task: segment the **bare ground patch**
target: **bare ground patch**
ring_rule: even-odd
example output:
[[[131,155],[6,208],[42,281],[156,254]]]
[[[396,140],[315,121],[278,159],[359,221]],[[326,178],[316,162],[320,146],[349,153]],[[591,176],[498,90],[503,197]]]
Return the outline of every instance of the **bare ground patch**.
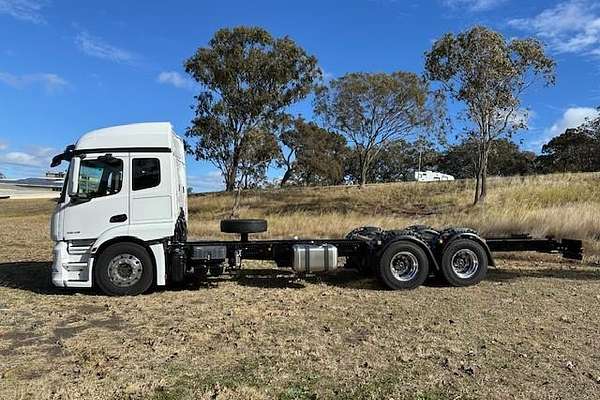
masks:
[[[571,398],[575,392],[578,398],[596,398],[600,387],[600,347],[597,340],[600,324],[596,311],[600,303],[600,271],[594,268],[545,262],[525,262],[503,261],[480,286],[463,289],[448,288],[433,282],[415,291],[398,293],[381,289],[377,283],[345,271],[331,277],[300,280],[258,266],[238,279],[226,278],[177,290],[164,290],[133,298],[110,298],[92,293],[74,294],[40,290],[44,285],[18,285],[14,264],[0,265],[0,278],[5,279],[9,267],[13,287],[0,287],[4,307],[0,315],[0,392],[7,398],[424,398]],[[47,269],[38,264],[37,277],[47,283]],[[26,275],[23,282],[33,282]]]

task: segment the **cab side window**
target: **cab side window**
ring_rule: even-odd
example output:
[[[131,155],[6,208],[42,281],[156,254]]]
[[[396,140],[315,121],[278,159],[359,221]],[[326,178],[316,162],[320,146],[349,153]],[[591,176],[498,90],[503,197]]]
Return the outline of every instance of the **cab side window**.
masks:
[[[158,159],[154,158],[134,158],[132,161],[132,190],[135,191],[159,186],[161,177],[160,174],[160,163]]]

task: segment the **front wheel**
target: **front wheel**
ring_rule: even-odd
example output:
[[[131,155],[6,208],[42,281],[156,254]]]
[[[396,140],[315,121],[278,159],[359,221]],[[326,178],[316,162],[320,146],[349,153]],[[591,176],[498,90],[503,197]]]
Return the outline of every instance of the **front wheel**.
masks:
[[[460,287],[475,285],[486,277],[488,266],[488,259],[487,254],[482,245],[471,239],[457,239],[449,244],[442,256],[441,268],[443,276],[448,283],[453,286]]]
[[[100,255],[94,267],[94,273],[95,281],[98,286],[105,294],[113,296],[126,295],[137,295],[143,293],[149,289],[153,281],[154,274],[152,261],[148,253],[144,247],[134,243],[119,243],[107,247]]]
[[[417,245],[413,243],[400,241],[389,245],[382,255],[380,261],[378,269],[378,276],[385,286],[393,290],[408,289],[413,289],[424,283],[428,276],[429,270],[429,262],[425,252]]]

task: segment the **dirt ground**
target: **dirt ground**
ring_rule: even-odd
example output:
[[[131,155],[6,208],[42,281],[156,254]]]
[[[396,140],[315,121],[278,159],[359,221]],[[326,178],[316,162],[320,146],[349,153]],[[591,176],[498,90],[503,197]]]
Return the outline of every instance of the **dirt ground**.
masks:
[[[437,399],[600,399],[600,269],[591,265],[565,262],[553,257],[527,256],[501,259],[486,281],[472,288],[449,288],[434,282],[411,292],[394,292],[382,289],[375,280],[362,278],[348,270],[329,277],[298,280],[265,264],[248,263],[240,278],[229,277],[179,289],[160,290],[138,297],[110,298],[91,291],[70,291],[55,289],[49,284],[51,251],[46,220],[53,204],[43,199],[0,207],[0,399],[204,399]]]

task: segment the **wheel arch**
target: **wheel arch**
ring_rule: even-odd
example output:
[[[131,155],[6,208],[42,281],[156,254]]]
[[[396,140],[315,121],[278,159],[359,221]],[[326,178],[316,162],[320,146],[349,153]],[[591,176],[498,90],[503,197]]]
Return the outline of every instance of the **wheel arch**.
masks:
[[[93,263],[91,265],[89,273],[92,281],[92,285],[96,284],[93,277],[95,272],[93,272],[95,264],[101,253],[109,247],[114,244],[123,243],[134,243],[144,248],[148,254],[152,263],[152,267],[154,272],[153,277],[153,284],[156,285],[157,275],[157,263],[154,254],[152,250],[147,242],[139,238],[131,236],[119,236],[107,240],[103,242],[99,245],[94,244],[91,255],[93,259]]]
[[[431,266],[435,271],[439,271],[439,263],[434,255],[432,250],[424,241],[417,237],[409,235],[403,235],[395,237],[385,244],[381,249],[379,253],[380,256],[387,250],[390,245],[403,241],[412,243],[420,247],[424,251]]]

